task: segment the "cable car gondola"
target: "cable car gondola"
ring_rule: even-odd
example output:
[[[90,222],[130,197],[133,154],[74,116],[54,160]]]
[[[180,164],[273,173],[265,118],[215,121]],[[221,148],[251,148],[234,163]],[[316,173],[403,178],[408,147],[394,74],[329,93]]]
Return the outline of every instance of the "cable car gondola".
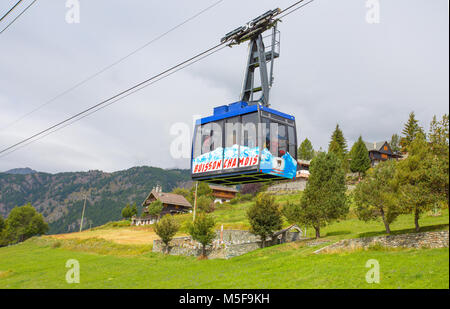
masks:
[[[221,42],[230,41],[230,46],[250,40],[248,60],[241,97],[241,101],[227,105],[216,107],[212,116],[206,117],[196,121],[192,150],[191,171],[192,179],[198,181],[204,181],[218,184],[229,185],[288,179],[295,179],[297,170],[297,141],[295,117],[271,108],[269,104],[269,92],[273,82],[273,64],[275,59],[279,57],[279,33],[275,16],[281,11],[277,9],[268,12],[253,20],[245,26],[240,27],[226,35]],[[266,51],[262,33],[271,28],[272,30],[270,50]],[[255,78],[258,70],[261,86],[255,87]],[[260,98],[254,101],[254,97],[257,92],[261,92]],[[270,75],[267,68],[270,62]]]

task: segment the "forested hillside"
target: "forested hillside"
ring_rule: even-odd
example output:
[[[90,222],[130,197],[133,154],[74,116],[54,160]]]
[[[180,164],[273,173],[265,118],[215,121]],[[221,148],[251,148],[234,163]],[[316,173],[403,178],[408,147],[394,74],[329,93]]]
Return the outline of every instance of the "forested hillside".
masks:
[[[139,206],[154,186],[160,184],[165,192],[179,186],[185,186],[190,180],[190,174],[188,170],[181,170],[177,169],[167,170],[151,167],[136,167],[123,171],[108,173],[97,171],[60,173],[56,174],[40,173],[34,173],[25,175],[0,173],[0,215],[6,217],[13,207],[30,203],[42,214],[50,226],[50,234],[69,232],[79,229],[85,192],[87,195],[87,199],[84,224],[85,227],[102,225],[107,222],[120,219],[122,208],[128,203],[135,203]]]

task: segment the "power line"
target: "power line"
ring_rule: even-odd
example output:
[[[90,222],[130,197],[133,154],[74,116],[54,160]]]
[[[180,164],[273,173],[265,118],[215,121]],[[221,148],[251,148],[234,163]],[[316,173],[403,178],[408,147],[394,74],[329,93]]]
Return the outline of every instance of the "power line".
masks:
[[[62,125],[87,113],[94,110],[99,107],[113,100],[118,99],[122,99],[124,95],[133,93],[144,88],[143,86],[151,81],[161,77],[168,73],[193,61],[217,49],[225,44],[227,42],[223,42],[204,51],[174,66],[131,87],[127,89],[122,91],[115,95],[72,116],[60,122],[25,139],[19,142],[0,151],[0,155],[24,143],[33,139]],[[133,90],[137,90],[133,92]]]
[[[42,135],[35,139],[32,139],[25,143],[1,155],[0,154],[0,158],[4,157],[33,143],[44,138],[49,135],[58,131],[66,127],[87,117],[94,113],[111,105],[153,84],[174,74],[177,72],[198,62],[209,56],[214,54],[226,48],[228,46],[222,46],[222,47],[211,52],[171,72],[166,75],[159,78],[145,85],[140,88],[135,89],[126,94],[103,105],[98,108],[93,110],[88,113],[83,115],[78,118],[74,119],[71,121],[66,123],[62,126],[60,126],[51,131],[47,132],[46,134]]]
[[[22,145],[28,142],[33,142],[33,138],[46,136],[62,128],[61,126],[65,124],[65,127],[89,115],[126,97],[160,80],[169,76],[190,65],[197,62],[214,53],[219,51],[227,46],[228,41],[224,41],[219,44],[212,47],[158,74],[151,77],[146,80],[135,85],[117,94],[66,119],[23,140],[0,151],[0,158],[18,150],[18,146]],[[280,14],[304,1],[303,0],[291,6],[287,9],[280,11]],[[285,16],[292,13],[292,11],[284,15]],[[313,1],[312,0],[304,5],[306,5]]]
[[[124,61],[125,60],[143,49],[156,42],[182,26],[193,20],[199,16],[213,8],[225,0],[220,0],[207,7],[173,27],[163,33],[122,57],[93,74],[82,80],[77,83],[71,87],[65,90],[39,106],[27,113],[23,115],[0,129],[2,131],[10,127],[32,114],[38,111],[53,102],[69,93],[108,70]]]
[[[23,0],[20,0],[10,9],[0,18],[0,22],[14,10]]]
[[[311,0],[301,5],[287,13],[279,17],[279,19],[281,19],[291,14],[307,5],[313,2],[315,0]],[[287,11],[292,8],[305,1],[303,0],[302,0],[293,5],[286,9],[281,12],[280,14]]]
[[[15,21],[31,7],[37,0],[33,0],[26,8],[11,21],[4,29],[0,31],[0,35],[10,27]]]

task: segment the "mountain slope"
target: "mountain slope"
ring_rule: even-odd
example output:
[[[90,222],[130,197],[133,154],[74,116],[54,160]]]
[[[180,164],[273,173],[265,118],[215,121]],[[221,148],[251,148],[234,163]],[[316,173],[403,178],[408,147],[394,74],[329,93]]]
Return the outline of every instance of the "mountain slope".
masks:
[[[41,213],[50,225],[50,233],[62,233],[79,229],[85,193],[87,198],[84,227],[101,225],[107,222],[120,219],[122,208],[128,203],[135,203],[139,206],[153,187],[160,183],[164,191],[169,191],[178,186],[183,186],[190,182],[190,175],[189,170],[181,170],[177,169],[167,170],[151,167],[136,167],[127,170],[110,173],[106,173],[99,171],[59,173],[58,174],[38,173],[24,175],[0,173],[0,214],[5,218],[13,207],[30,203]]]
[[[26,167],[27,168],[17,168],[6,171],[3,173],[10,174],[17,174],[24,175],[36,173],[38,172],[30,168]]]

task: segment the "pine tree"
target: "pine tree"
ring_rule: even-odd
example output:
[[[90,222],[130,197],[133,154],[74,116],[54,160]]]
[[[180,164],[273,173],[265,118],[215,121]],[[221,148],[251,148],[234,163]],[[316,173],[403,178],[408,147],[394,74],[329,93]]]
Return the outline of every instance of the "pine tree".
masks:
[[[312,160],[315,154],[315,152],[311,143],[308,138],[305,138],[305,139],[301,144],[298,150],[298,153],[297,158],[301,160]]]
[[[409,118],[402,131],[402,133],[404,136],[401,141],[402,151],[404,152],[408,151],[408,147],[415,138],[416,137],[418,133],[423,133],[423,129],[419,126],[418,121],[415,117],[415,113],[411,112],[409,116]]]
[[[331,152],[335,154],[342,160],[345,156],[347,152],[347,143],[344,137],[343,133],[338,124],[337,124],[334,132],[333,132],[329,146],[328,152]]]
[[[439,182],[447,180],[448,185],[448,173],[441,166],[439,157],[433,154],[433,150],[423,134],[419,133],[409,146],[409,155],[406,159],[399,162],[398,165],[396,177],[399,184],[400,198],[405,211],[413,214],[416,231],[420,230],[419,222],[420,216],[427,211],[433,209],[437,204],[445,199],[445,194],[441,189],[443,185]]]
[[[137,216],[138,212],[137,206],[135,202],[132,207],[131,206],[130,211],[131,217],[136,216]]]
[[[128,220],[129,219],[132,217],[132,210],[129,204],[127,204],[125,208],[122,209],[122,213],[121,213],[123,218]]]
[[[364,142],[363,141],[361,136],[360,136],[355,144],[354,144],[350,153],[351,157],[350,168],[352,172],[356,173],[356,172],[360,175],[365,173],[371,166],[371,160],[370,160],[368,151]]]
[[[334,153],[321,153],[312,160],[310,168],[310,176],[306,188],[301,197],[300,204],[294,212],[295,216],[289,218],[289,220],[312,226],[316,232],[316,238],[320,238],[320,228],[335,220],[345,217],[349,209],[346,193],[345,173],[340,160]]]
[[[273,233],[282,227],[282,217],[281,212],[278,205],[275,201],[274,197],[266,193],[260,193],[256,198],[256,200],[252,207],[249,208],[247,212],[247,217],[250,224],[250,230],[253,234],[261,236],[262,246],[264,248],[266,238],[273,235]]]

